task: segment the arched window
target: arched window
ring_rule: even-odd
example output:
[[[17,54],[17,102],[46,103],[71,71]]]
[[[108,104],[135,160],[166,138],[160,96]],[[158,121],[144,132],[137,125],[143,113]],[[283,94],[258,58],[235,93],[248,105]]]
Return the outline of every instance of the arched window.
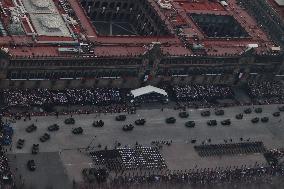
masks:
[[[102,8],[103,7],[107,8],[108,7],[108,3],[107,2],[103,2],[102,4]]]
[[[128,5],[129,4],[125,3],[123,5],[123,9],[127,9]]]
[[[96,2],[94,7],[97,8],[99,8],[100,4],[100,2]]]
[[[97,15],[97,12],[95,10],[92,15],[92,19],[95,20]]]
[[[88,6],[93,6],[93,2],[91,2],[89,1],[87,5]]]
[[[121,2],[118,2],[116,6],[117,7],[121,7]]]
[[[109,7],[111,8],[109,9],[113,9],[115,4],[113,1],[112,4],[111,2]]]
[[[134,3],[130,4],[129,8],[130,6],[130,8],[134,8],[134,4],[132,4]]]

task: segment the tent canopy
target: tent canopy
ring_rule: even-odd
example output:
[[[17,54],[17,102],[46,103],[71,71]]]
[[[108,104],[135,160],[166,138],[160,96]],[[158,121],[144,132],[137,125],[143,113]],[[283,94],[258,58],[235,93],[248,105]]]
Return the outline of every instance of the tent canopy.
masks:
[[[220,1],[221,5],[226,6],[228,6],[228,3],[225,1]]]
[[[167,96],[167,92],[165,90],[155,87],[154,87],[150,85],[143,87],[133,90],[131,90],[131,93],[134,97],[135,98],[142,95],[153,93],[158,93],[164,96]]]

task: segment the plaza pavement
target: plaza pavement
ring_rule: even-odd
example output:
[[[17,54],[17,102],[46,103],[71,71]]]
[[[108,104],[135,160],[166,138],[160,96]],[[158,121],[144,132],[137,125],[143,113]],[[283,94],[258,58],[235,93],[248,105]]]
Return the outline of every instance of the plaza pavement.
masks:
[[[202,158],[198,156],[190,142],[191,139],[197,139],[197,145],[211,137],[212,143],[223,143],[223,140],[231,138],[235,142],[239,142],[240,137],[254,141],[262,141],[267,148],[283,148],[284,136],[283,112],[279,118],[272,117],[272,113],[277,111],[277,105],[260,106],[263,107],[263,113],[259,114],[254,113],[248,114],[244,114],[243,120],[236,120],[235,115],[244,111],[245,107],[235,107],[225,108],[225,116],[215,116],[212,108],[210,117],[201,117],[200,113],[202,109],[191,109],[187,110],[190,114],[189,118],[178,118],[179,111],[171,109],[146,109],[138,110],[136,114],[127,115],[126,121],[122,122],[115,121],[115,117],[119,114],[103,114],[73,115],[76,121],[75,125],[65,125],[64,120],[70,116],[61,116],[57,119],[55,116],[35,117],[28,121],[19,120],[12,124],[15,131],[13,138],[12,148],[9,155],[13,170],[17,168],[20,171],[15,171],[18,178],[20,173],[25,182],[25,186],[32,186],[35,188],[42,188],[47,187],[51,184],[53,188],[69,188],[74,179],[77,182],[82,182],[81,169],[93,166],[91,158],[87,154],[84,149],[91,144],[91,149],[98,150],[97,144],[101,144],[103,149],[106,145],[110,149],[114,147],[115,142],[118,141],[124,146],[128,145],[133,146],[137,142],[144,145],[150,145],[151,141],[162,140],[168,140],[173,142],[170,147],[165,146],[161,151],[165,159],[169,169],[173,170],[198,168],[223,167],[230,165],[240,166],[244,164],[249,165],[254,165],[256,161],[261,164],[265,164],[265,160],[261,154],[256,154],[233,156],[211,157]],[[56,132],[49,132],[51,136],[50,140],[44,143],[39,142],[39,137],[47,132],[47,126],[56,123],[60,126],[60,130]],[[129,132],[122,131],[122,125],[133,123],[139,118],[145,118],[147,122],[144,126],[135,126],[134,130]],[[37,166],[37,170],[32,173],[27,170],[26,163],[27,159],[35,159]],[[255,117],[263,117],[267,115],[270,119],[268,123],[260,123],[255,124],[251,123],[251,119]],[[40,154],[34,156],[30,154],[32,145],[35,143],[40,144]],[[102,119],[105,123],[104,127],[100,128],[93,128],[92,121]],[[85,132],[81,135],[72,135],[72,128],[81,126]],[[33,123],[38,127],[36,132],[30,133],[26,133],[25,128]],[[16,149],[16,143],[19,138],[26,140],[23,150]],[[172,116],[177,118],[176,124],[165,124],[165,118]],[[196,124],[195,128],[186,128],[183,123],[190,120],[194,120]],[[210,119],[216,119],[218,123],[217,127],[210,127],[205,123]],[[220,121],[230,118],[232,122],[231,126],[222,126]],[[15,154],[17,160],[14,162]]]

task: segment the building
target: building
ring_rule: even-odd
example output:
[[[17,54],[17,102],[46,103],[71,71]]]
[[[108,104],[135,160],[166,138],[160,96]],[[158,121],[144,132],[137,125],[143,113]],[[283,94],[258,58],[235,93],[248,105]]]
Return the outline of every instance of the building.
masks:
[[[100,0],[21,0],[17,1],[3,0],[0,4],[0,44],[1,50],[0,71],[1,87],[67,87],[90,86],[104,87],[108,86],[125,87],[138,87],[145,84],[157,85],[161,83],[211,83],[240,84],[250,78],[282,78],[284,74],[283,41],[280,34],[274,34],[268,29],[276,21],[267,19],[268,27],[261,25],[257,18],[263,16],[254,14],[252,6],[239,0],[228,1],[206,0],[199,1],[189,0],[113,0],[106,1]],[[270,1],[261,0],[266,2],[268,6],[274,7]],[[280,14],[275,14],[274,19],[281,18]],[[259,1],[251,1],[256,7]]]

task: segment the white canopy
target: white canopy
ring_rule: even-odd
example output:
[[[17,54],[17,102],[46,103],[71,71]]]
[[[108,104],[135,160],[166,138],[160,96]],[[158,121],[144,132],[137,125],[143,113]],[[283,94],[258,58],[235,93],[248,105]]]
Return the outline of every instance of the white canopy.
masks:
[[[226,6],[228,6],[228,3],[225,1],[220,1],[221,5]]]
[[[143,87],[133,90],[131,90],[131,93],[134,97],[135,98],[139,96],[151,93],[158,93],[162,95],[167,96],[167,92],[165,90],[155,87],[154,87],[150,85]]]
[[[247,48],[257,48],[258,46],[258,44],[247,44]]]
[[[280,51],[282,49],[278,46],[276,47],[271,47],[271,50],[274,51]]]

